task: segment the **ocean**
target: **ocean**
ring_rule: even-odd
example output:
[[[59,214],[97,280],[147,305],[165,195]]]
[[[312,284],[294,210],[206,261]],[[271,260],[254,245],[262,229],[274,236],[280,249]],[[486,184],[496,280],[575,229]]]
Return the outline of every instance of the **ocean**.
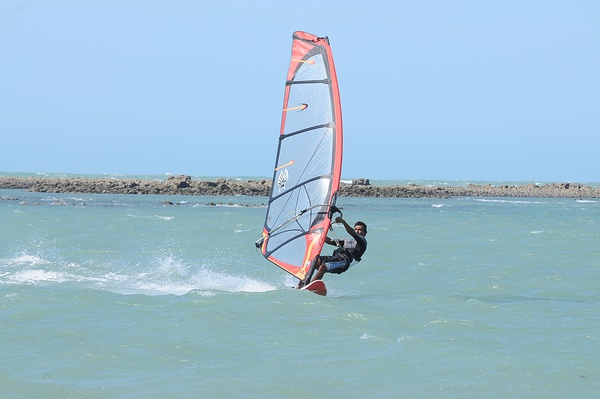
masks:
[[[600,201],[591,200],[519,198],[380,199],[376,198],[340,198],[338,203],[349,223],[360,219],[368,224],[369,247],[361,263],[343,275],[325,275],[329,293],[324,297],[291,288],[297,281],[264,259],[254,246],[264,223],[267,197],[231,197],[53,194],[0,189],[0,319],[0,390],[2,398],[501,398],[593,398],[600,392]]]

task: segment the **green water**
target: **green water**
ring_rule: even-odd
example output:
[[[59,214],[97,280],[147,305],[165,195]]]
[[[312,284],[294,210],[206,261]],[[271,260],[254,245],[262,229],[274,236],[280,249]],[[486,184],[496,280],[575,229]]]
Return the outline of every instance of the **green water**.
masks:
[[[340,198],[346,220],[364,220],[369,226],[369,249],[360,265],[339,276],[327,275],[328,297],[290,289],[295,280],[259,256],[253,244],[262,231],[266,198],[181,197],[36,194],[1,189],[0,196],[18,198],[0,201],[0,317],[2,321],[0,336],[0,388],[3,398],[344,398],[593,397],[600,391],[600,202],[553,199],[390,199]]]

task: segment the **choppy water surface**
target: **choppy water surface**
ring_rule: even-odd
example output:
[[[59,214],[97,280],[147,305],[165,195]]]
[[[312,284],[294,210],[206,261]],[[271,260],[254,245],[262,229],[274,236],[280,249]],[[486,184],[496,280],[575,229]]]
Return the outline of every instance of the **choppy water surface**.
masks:
[[[339,202],[348,221],[361,219],[369,225],[369,249],[360,265],[343,275],[326,277],[330,295],[323,297],[290,288],[296,281],[258,255],[253,245],[262,230],[266,198],[182,197],[36,194],[2,189],[0,205],[0,309],[1,391],[4,398],[221,398],[240,397],[315,398],[366,397],[390,398],[489,397],[593,397],[600,389],[600,203],[558,199],[389,199],[341,198]]]

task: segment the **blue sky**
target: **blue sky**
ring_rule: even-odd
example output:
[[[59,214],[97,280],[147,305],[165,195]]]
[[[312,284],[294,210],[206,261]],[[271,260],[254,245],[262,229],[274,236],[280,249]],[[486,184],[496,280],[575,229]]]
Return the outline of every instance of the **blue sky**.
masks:
[[[271,176],[277,142],[285,77],[293,31],[302,30],[330,38],[340,83],[345,133],[343,178],[508,181],[554,181],[599,182],[600,116],[600,1],[301,1],[110,1],[3,0],[0,4],[0,120],[1,144],[0,171],[111,174],[187,174],[197,176]]]

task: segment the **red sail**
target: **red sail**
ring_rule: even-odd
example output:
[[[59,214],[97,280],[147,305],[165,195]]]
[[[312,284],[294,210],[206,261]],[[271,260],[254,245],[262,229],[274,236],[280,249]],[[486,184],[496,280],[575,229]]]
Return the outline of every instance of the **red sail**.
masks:
[[[291,58],[286,81],[279,143],[273,175],[273,181],[263,233],[261,252],[267,259],[302,280],[309,271],[311,262],[321,251],[331,222],[330,207],[334,205],[341,178],[343,140],[340,94],[328,37],[319,37],[303,32],[294,32]]]

